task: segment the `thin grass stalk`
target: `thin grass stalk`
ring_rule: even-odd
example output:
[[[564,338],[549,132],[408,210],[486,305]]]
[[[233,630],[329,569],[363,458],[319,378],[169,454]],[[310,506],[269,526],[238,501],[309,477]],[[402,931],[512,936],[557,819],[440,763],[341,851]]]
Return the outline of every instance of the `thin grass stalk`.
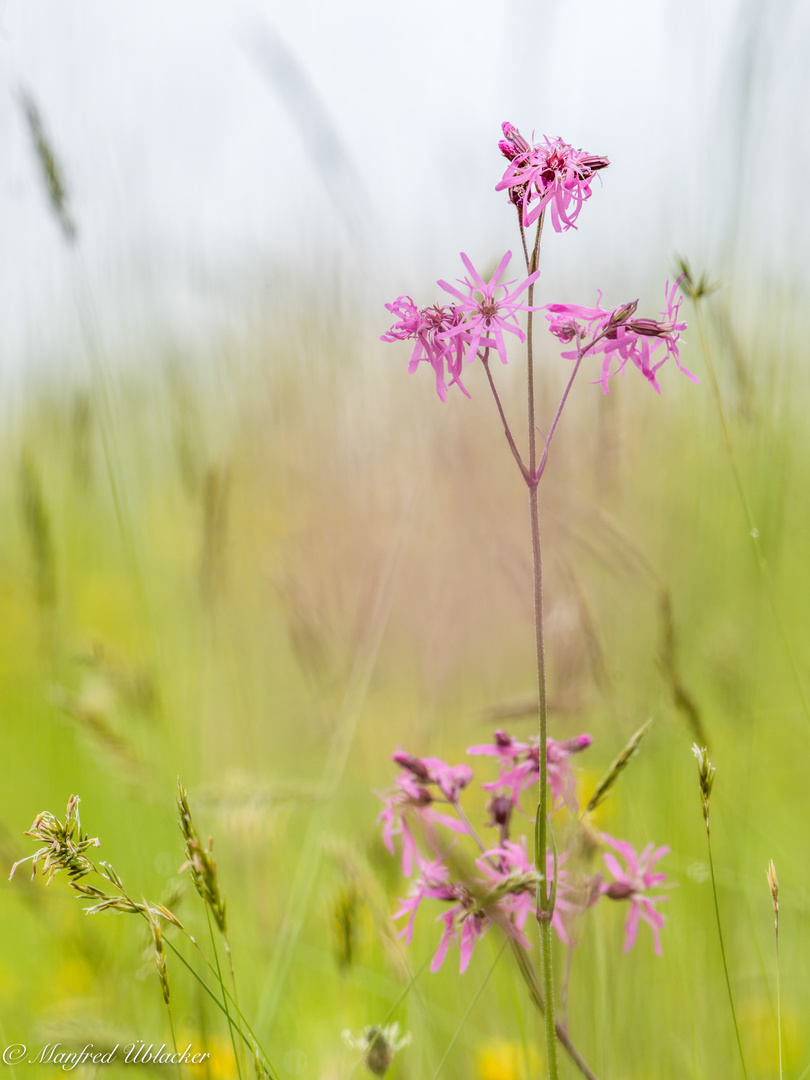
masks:
[[[493,963],[479,986],[461,1020],[449,1042],[438,1066],[433,1075],[433,1080],[437,1080],[441,1073],[456,1043],[483,991],[501,958],[507,943],[505,939]]]
[[[739,1053],[745,1080],[748,1078],[733,998],[721,924],[714,867],[711,847],[710,826],[710,801],[716,774],[716,769],[709,760],[706,748],[693,743],[692,750],[698,763],[699,785],[702,812],[705,826],[714,905],[724,972]]]
[[[544,996],[535,971],[526,952],[514,939],[510,939],[509,943],[521,974],[529,990],[531,1000],[544,1017],[548,1015],[545,1006]],[[584,1060],[569,1038],[567,1032],[559,1022],[555,1021],[556,1033],[556,1038],[566,1051],[572,1061],[587,1080],[598,1080],[597,1076]]]
[[[778,1043],[779,1073],[780,1080],[783,1080],[782,1039],[781,1010],[780,974],[779,965],[779,913],[778,894],[779,888],[775,866],[772,859],[767,870],[767,879],[771,896],[774,912],[775,946],[777,991],[777,1021]]]
[[[805,717],[810,724],[810,704],[803,685],[789,636],[775,594],[769,566],[761,548],[759,531],[756,526],[748,497],[742,480],[728,426],[719,386],[701,314],[701,296],[693,294],[692,299],[701,346],[720,423],[726,450],[753,547],[755,560],[776,625],[778,634],[800,699]]]
[[[724,973],[740,1059],[745,1080],[749,1080],[742,1046],[740,1033],[733,998],[719,910],[716,883],[710,839],[710,831],[707,823],[707,844],[715,912]]]
[[[237,1020],[233,1019],[234,1026],[243,1042],[247,1042],[247,1036],[250,1035],[250,1044],[258,1047],[274,1079],[279,1080],[278,1075],[271,1062],[269,1056],[257,1039],[254,1032],[243,1013],[239,1012]],[[223,1014],[227,1015],[223,1004],[205,980],[188,961],[170,939],[166,939],[166,944]],[[213,973],[215,969],[206,956],[202,954],[204,959]],[[223,986],[224,994],[233,1000],[232,996],[225,986]],[[242,1030],[242,1024],[247,1033]]]
[[[216,973],[222,992],[222,998],[225,1014],[227,1019],[236,1068],[239,1080],[242,1078],[242,1070],[237,1049],[234,1025],[228,1005],[228,997],[222,975],[209,907],[206,902],[205,907],[208,926],[216,968]]]
[[[321,838],[328,830],[334,794],[338,789],[350,753],[361,711],[376,663],[380,646],[393,601],[393,588],[413,516],[411,512],[416,493],[416,485],[404,503],[397,537],[380,574],[376,594],[376,602],[369,621],[367,634],[358,649],[321,779],[328,794],[322,805],[313,809],[288,897],[287,906],[278,937],[279,944],[273,957],[258,1008],[256,1027],[270,1026],[275,1018],[292,964],[294,950],[302,930],[304,917],[313,891],[322,852]]]

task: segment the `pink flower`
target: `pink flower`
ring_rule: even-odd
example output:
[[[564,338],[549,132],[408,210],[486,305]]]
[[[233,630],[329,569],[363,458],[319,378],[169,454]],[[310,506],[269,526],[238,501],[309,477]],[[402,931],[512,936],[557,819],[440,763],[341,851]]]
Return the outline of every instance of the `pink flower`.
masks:
[[[528,859],[525,836],[520,844],[507,841],[497,848],[491,849],[476,861],[476,865],[485,873],[491,884],[509,889],[505,897],[499,901],[499,908],[511,916],[515,928],[521,932],[529,914],[535,911],[537,882],[534,866]],[[570,943],[564,919],[581,911],[581,906],[570,900],[571,891],[567,871],[561,868],[568,856],[564,851],[558,859],[556,892],[552,926],[562,942],[566,944]],[[547,881],[551,881],[554,871],[554,858],[552,852],[548,852],[546,863]],[[524,947],[530,947],[527,939]]]
[[[465,316],[464,321],[443,332],[442,339],[447,342],[463,340],[467,345],[470,355],[475,356],[479,347],[496,348],[503,363],[507,364],[507,354],[503,335],[505,330],[516,336],[521,343],[525,341],[525,336],[519,326],[517,312],[535,310],[519,302],[519,296],[539,277],[539,270],[529,276],[515,289],[509,290],[515,281],[501,282],[512,254],[507,251],[489,282],[485,282],[475,269],[465,253],[460,256],[471,277],[458,280],[465,291],[461,291],[443,280],[438,281],[439,286],[456,298],[459,302],[454,309]]]
[[[500,760],[500,778],[496,781],[482,784],[482,790],[497,791],[503,787],[510,788],[512,801],[515,806],[519,805],[521,792],[537,783],[539,778],[539,739],[535,736],[528,742],[519,742],[499,729],[494,736],[494,743],[478,745],[468,748],[468,754],[495,756]],[[575,780],[568,761],[571,755],[587,748],[592,742],[591,736],[583,734],[564,741],[547,740],[547,777],[554,803],[558,806],[564,803],[572,808],[576,808],[575,791]]]
[[[460,336],[448,341],[445,334],[460,323],[463,314],[454,304],[446,307],[434,306],[417,309],[410,297],[403,295],[385,307],[398,318],[388,333],[382,336],[381,340],[387,342],[398,340],[415,339],[416,343],[410,361],[408,371],[413,374],[421,361],[426,361],[434,370],[437,392],[442,401],[446,401],[445,367],[450,377],[449,385],[458,385],[465,395],[470,396],[459,379],[466,345]]]
[[[505,122],[502,127],[505,138],[497,144],[509,162],[501,181],[496,186],[496,190],[508,190],[511,202],[521,208],[524,227],[529,228],[548,205],[553,227],[558,232],[573,227],[585,201],[591,194],[590,181],[595,172],[609,166],[609,160],[574,148],[559,138],[552,140],[545,136],[542,144],[530,145],[513,125]]]
[[[455,899],[455,886],[449,882],[449,871],[440,858],[429,862],[417,854],[416,859],[420,875],[414,880],[407,898],[400,901],[401,907],[391,918],[398,919],[408,915],[408,922],[398,935],[405,938],[407,945],[412,942],[415,917],[422,900],[427,898],[445,900]]]
[[[417,758],[403,751],[397,751],[392,756],[392,760],[403,767],[420,782],[437,785],[447,799],[454,803],[458,801],[462,789],[470,783],[473,775],[472,770],[468,765],[460,764],[452,767],[441,759],[430,757]]]
[[[438,948],[431,964],[431,971],[436,972],[441,968],[451,943],[455,942],[459,945],[460,955],[460,973],[464,973],[468,966],[476,943],[485,935],[491,924],[491,920],[485,912],[475,909],[471,897],[463,895],[457,905],[438,917],[445,924]]]
[[[680,278],[670,286],[668,281],[665,292],[666,306],[661,319],[634,318],[638,301],[633,301],[613,310],[601,308],[601,292],[595,309],[575,305],[553,304],[545,306],[550,331],[564,344],[576,341],[577,348],[561,354],[564,359],[575,360],[580,356],[602,354],[603,358],[599,381],[605,394],[609,393],[608,379],[623,369],[628,361],[637,367],[658,393],[660,389],[656,376],[658,370],[670,356],[680,370],[695,384],[700,381],[681,364],[679,354],[679,336],[686,328],[686,323],[678,319],[683,298],[677,295]],[[663,347],[663,355],[656,355]]]
[[[648,895],[648,890],[667,880],[664,873],[652,871],[653,865],[671,849],[667,845],[656,849],[652,843],[648,844],[639,855],[629,842],[616,840],[603,832],[601,839],[621,855],[627,865],[625,870],[612,853],[606,853],[603,857],[606,865],[614,879],[611,883],[603,882],[600,887],[600,894],[616,900],[630,900],[630,909],[625,925],[624,953],[630,950],[636,941],[640,920],[644,920],[651,927],[655,955],[662,955],[659,932],[665,921],[654,905],[669,897]]]
[[[377,795],[385,804],[377,819],[383,824],[383,842],[391,854],[395,853],[394,837],[401,837],[401,856],[403,873],[408,877],[412,872],[414,863],[420,861],[419,849],[408,819],[417,819],[428,846],[435,855],[444,850],[436,831],[436,825],[441,825],[457,833],[467,833],[467,827],[461,820],[433,809],[437,797],[429,788],[435,785],[447,801],[457,802],[462,788],[472,779],[472,770],[466,765],[451,766],[437,758],[417,758],[402,751],[398,751],[391,757],[406,770],[397,778],[395,787]]]

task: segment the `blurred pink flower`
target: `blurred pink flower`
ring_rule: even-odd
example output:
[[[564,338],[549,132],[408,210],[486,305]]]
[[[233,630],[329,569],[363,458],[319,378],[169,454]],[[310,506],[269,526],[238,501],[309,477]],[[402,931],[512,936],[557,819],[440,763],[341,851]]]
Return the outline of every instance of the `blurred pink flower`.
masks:
[[[455,898],[454,886],[449,880],[449,870],[441,859],[425,860],[417,853],[415,857],[420,874],[413,882],[407,898],[400,900],[400,909],[392,915],[393,920],[409,915],[408,922],[398,935],[405,938],[407,945],[412,942],[413,931],[416,914],[423,899],[451,900]]]
[[[545,208],[549,208],[552,224],[556,232],[573,227],[584,203],[591,195],[590,181],[595,173],[609,165],[609,159],[577,150],[559,138],[552,140],[545,136],[543,143],[531,146],[515,127],[508,122],[501,125],[505,137],[497,144],[509,163],[501,181],[496,186],[496,190],[508,190],[511,202],[521,208],[523,225],[527,228],[534,223]]]
[[[619,841],[602,832],[601,839],[622,856],[626,865],[625,870],[613,854],[607,852],[603,857],[606,865],[614,880],[610,882],[603,882],[600,887],[600,894],[615,900],[630,900],[630,909],[625,925],[625,937],[624,952],[630,951],[636,940],[641,919],[651,927],[655,955],[662,955],[659,932],[665,921],[654,905],[669,897],[648,895],[648,890],[663,883],[667,876],[660,872],[654,873],[652,869],[656,862],[671,850],[667,845],[656,849],[651,842],[638,854],[629,842]]]
[[[445,381],[445,373],[450,376],[449,386],[457,385],[465,395],[470,396],[460,381],[465,345],[461,336],[449,341],[445,336],[447,331],[457,326],[463,315],[455,305],[443,307],[436,305],[418,310],[409,296],[400,296],[392,303],[384,306],[398,318],[387,334],[381,336],[381,340],[387,342],[399,340],[415,339],[416,343],[410,361],[408,371],[413,374],[422,360],[429,363],[435,373],[437,393],[442,401],[446,400],[447,385]]]
[[[527,916],[535,911],[537,882],[533,863],[529,862],[526,847],[526,838],[522,836],[520,844],[507,841],[499,847],[490,850],[475,862],[493,885],[508,886],[511,879],[513,887],[499,903],[500,908],[512,916],[514,926],[522,932]],[[563,852],[558,859],[556,892],[552,926],[562,942],[569,945],[570,940],[564,920],[580,912],[581,906],[570,899],[571,891],[567,872],[561,867],[568,857],[567,852]],[[554,871],[554,858],[552,852],[547,852],[546,867],[547,880],[551,881]],[[524,947],[529,947],[527,940]]]
[[[510,789],[513,805],[519,805],[521,792],[537,783],[539,778],[539,740],[536,736],[527,742],[518,742],[505,732],[499,730],[495,732],[493,744],[478,745],[468,748],[468,754],[493,756],[498,758],[500,763],[500,776],[498,780],[482,784],[482,789],[495,792],[504,787]],[[567,740],[559,741],[549,738],[547,742],[547,776],[555,806],[563,804],[576,809],[575,782],[568,760],[574,754],[586,749],[592,743],[592,736],[583,734]]]
[[[683,299],[678,293],[679,279],[670,286],[668,281],[665,289],[666,307],[659,320],[634,317],[638,301],[633,301],[615,309],[601,308],[601,292],[596,308],[592,309],[577,305],[551,304],[545,306],[550,331],[564,344],[576,342],[577,348],[561,354],[564,359],[575,360],[580,356],[603,354],[600,382],[605,394],[609,393],[608,381],[611,376],[622,371],[629,360],[660,394],[656,373],[668,358],[672,357],[679,370],[695,383],[700,381],[680,363],[679,336],[686,328],[686,323],[679,320],[679,312]],[[656,355],[663,348],[663,356]]]
[[[458,801],[460,791],[472,779],[472,770],[466,765],[450,766],[436,758],[417,758],[398,750],[392,758],[405,769],[397,778],[395,787],[377,795],[385,804],[377,819],[383,824],[383,842],[391,854],[395,853],[394,837],[401,837],[401,856],[403,873],[410,877],[415,862],[419,863],[420,857],[419,849],[408,819],[412,818],[418,820],[427,845],[438,856],[444,849],[436,831],[436,825],[441,825],[456,833],[467,833],[467,827],[460,819],[433,809],[434,802],[447,800],[452,803]],[[444,799],[437,799],[437,794],[430,790],[431,786],[437,786]]]
[[[438,281],[439,286],[460,301],[454,308],[465,316],[464,321],[443,332],[442,339],[447,342],[464,340],[469,350],[468,356],[475,356],[479,347],[496,348],[503,364],[508,363],[504,335],[504,330],[516,336],[521,343],[526,339],[518,323],[517,311],[537,310],[519,302],[519,297],[539,276],[539,270],[529,276],[517,288],[509,290],[515,281],[501,282],[511,257],[511,252],[506,253],[489,281],[485,282],[463,251],[460,256],[471,277],[458,280],[462,291],[442,280]]]

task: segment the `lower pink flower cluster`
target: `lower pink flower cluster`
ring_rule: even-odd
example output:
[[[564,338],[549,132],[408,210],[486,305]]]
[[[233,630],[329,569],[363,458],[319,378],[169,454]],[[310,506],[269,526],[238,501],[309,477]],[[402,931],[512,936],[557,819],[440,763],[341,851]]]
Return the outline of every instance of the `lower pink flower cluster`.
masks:
[[[667,897],[650,892],[663,884],[667,876],[653,867],[670,849],[650,844],[639,853],[629,843],[600,832],[595,840],[606,848],[602,860],[610,881],[600,872],[571,873],[571,853],[547,854],[543,877],[528,858],[526,836],[514,842],[509,835],[514,810],[522,814],[521,793],[539,782],[539,740],[519,741],[502,731],[495,731],[493,742],[468,748],[469,755],[495,757],[499,765],[499,779],[480,785],[489,793],[487,826],[498,828],[498,844],[489,847],[474,829],[461,805],[462,792],[473,780],[472,768],[464,764],[452,766],[435,757],[419,758],[398,750],[392,758],[402,768],[393,788],[379,795],[385,805],[379,816],[385,845],[393,855],[399,843],[403,873],[413,881],[394,918],[408,918],[400,934],[410,944],[418,910],[424,900],[435,900],[450,906],[437,917],[443,931],[430,969],[439,970],[451,945],[460,947],[460,971],[465,972],[476,944],[493,924],[526,949],[531,946],[524,928],[528,915],[536,909],[537,890],[553,880],[555,899],[551,923],[562,942],[575,945],[571,927],[576,917],[605,897],[628,903],[624,952],[634,945],[642,919],[650,926],[655,954],[661,955],[660,932],[665,920],[656,906]],[[547,774],[553,811],[567,805],[576,821],[578,809],[570,757],[591,745],[591,737],[585,734],[560,742],[547,740]],[[459,875],[461,861],[453,851],[461,836],[478,845],[475,873]]]
[[[694,382],[699,380],[680,363],[679,342],[686,325],[679,315],[683,298],[678,293],[681,277],[665,289],[666,306],[659,319],[636,317],[637,300],[613,309],[602,308],[600,292],[596,309],[564,304],[548,304],[541,308],[520,302],[523,292],[537,280],[539,270],[520,283],[503,280],[512,254],[506,253],[489,281],[484,280],[465,253],[460,254],[469,276],[458,280],[459,288],[441,280],[437,284],[454,298],[454,303],[417,308],[410,296],[401,296],[385,307],[397,319],[381,341],[415,340],[408,371],[412,374],[423,361],[433,368],[438,396],[445,402],[448,386],[457,385],[466,396],[470,396],[461,381],[462,365],[478,356],[486,360],[490,350],[496,350],[503,364],[507,364],[507,333],[523,344],[526,337],[517,320],[520,312],[546,311],[550,332],[565,344],[574,343],[576,347],[561,354],[564,359],[576,361],[602,355],[600,382],[605,393],[609,392],[608,378],[625,370],[628,363],[640,371],[658,393],[657,371],[671,357],[678,369]]]

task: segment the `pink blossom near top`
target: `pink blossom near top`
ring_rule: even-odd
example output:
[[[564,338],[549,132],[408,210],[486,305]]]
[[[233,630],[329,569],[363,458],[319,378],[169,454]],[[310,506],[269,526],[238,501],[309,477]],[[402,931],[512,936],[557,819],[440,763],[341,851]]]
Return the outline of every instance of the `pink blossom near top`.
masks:
[[[387,342],[411,339],[416,341],[408,369],[409,373],[415,372],[419,364],[424,361],[433,368],[438,396],[445,402],[448,386],[457,385],[465,395],[470,397],[460,378],[465,349],[465,343],[461,337],[447,339],[446,332],[459,325],[463,313],[454,305],[442,307],[438,305],[418,309],[409,296],[400,296],[391,304],[384,305],[398,320],[380,340]],[[446,372],[450,379],[448,385],[445,380]]]
[[[515,289],[510,288],[516,281],[501,281],[511,258],[511,252],[506,253],[488,283],[481,277],[466,254],[462,252],[460,256],[469,274],[469,278],[459,279],[462,291],[442,280],[438,280],[438,285],[457,299],[456,310],[465,316],[463,321],[442,333],[442,341],[462,340],[467,344],[468,355],[475,356],[479,347],[496,348],[503,364],[507,364],[507,354],[504,336],[505,331],[515,335],[521,343],[525,341],[525,336],[519,326],[517,311],[537,310],[519,302],[520,295],[539,277],[539,270],[529,276]]]
[[[396,751],[392,756],[392,760],[403,767],[421,783],[437,785],[447,800],[454,803],[458,801],[462,789],[469,784],[473,777],[472,769],[464,764],[450,766],[441,759],[430,757],[418,758],[403,751]]]
[[[576,341],[577,349],[561,353],[564,359],[575,360],[580,356],[603,354],[600,381],[605,394],[609,393],[608,381],[611,376],[623,371],[628,360],[636,367],[660,394],[656,373],[668,358],[672,357],[677,367],[694,383],[700,383],[695,375],[681,364],[679,353],[679,336],[686,328],[686,323],[678,319],[683,297],[678,295],[679,278],[670,286],[668,281],[665,290],[666,305],[659,320],[635,317],[637,300],[615,309],[602,309],[600,292],[596,308],[586,308],[578,305],[552,304],[545,306],[550,331],[564,344]],[[663,348],[663,356],[655,355]]]
[[[500,776],[498,780],[482,784],[482,790],[497,791],[504,787],[509,788],[514,806],[519,805],[521,792],[537,783],[539,778],[539,739],[535,735],[529,742],[519,742],[499,729],[495,734],[493,743],[473,746],[467,749],[468,754],[496,756],[500,763]],[[572,754],[585,750],[591,743],[593,738],[586,733],[567,740],[559,741],[547,738],[547,779],[551,788],[553,804],[558,808],[563,803],[576,810],[575,781],[568,760]]]
[[[611,852],[605,853],[603,857],[606,865],[614,880],[600,884],[600,894],[616,900],[629,900],[630,910],[625,923],[625,940],[623,952],[630,951],[636,940],[641,919],[647,922],[652,932],[654,951],[658,956],[662,954],[659,932],[665,921],[655,905],[669,897],[649,895],[648,891],[666,881],[666,874],[652,871],[655,863],[671,850],[667,845],[656,849],[651,842],[638,854],[629,842],[619,841],[602,832],[601,839],[624,858],[626,870]]]
[[[521,209],[523,225],[527,228],[534,223],[542,212],[548,207],[555,231],[572,228],[585,202],[591,195],[590,181],[595,173],[609,165],[609,159],[576,149],[559,138],[551,139],[546,136],[541,144],[531,145],[514,126],[507,122],[502,125],[504,139],[497,144],[509,163],[500,182],[496,186],[496,190],[508,190],[511,201]]]

